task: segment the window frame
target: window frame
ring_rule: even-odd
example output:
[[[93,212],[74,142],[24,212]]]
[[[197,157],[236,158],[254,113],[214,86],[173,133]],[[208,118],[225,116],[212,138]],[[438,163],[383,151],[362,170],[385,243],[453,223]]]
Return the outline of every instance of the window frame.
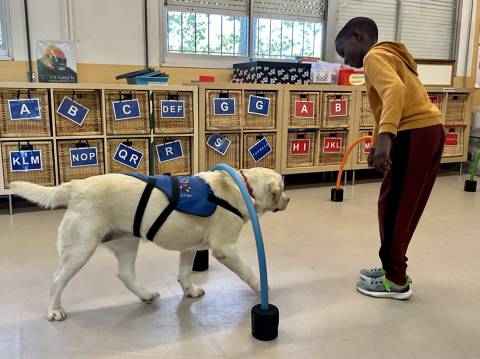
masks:
[[[5,53],[0,52],[0,61],[9,61],[13,60],[13,50],[11,34],[10,7],[9,0],[0,0],[0,6],[3,10],[3,23],[2,21],[3,26],[2,33],[3,39],[6,44],[5,49]]]
[[[260,61],[283,62],[293,62],[295,60],[274,58],[254,57],[253,38],[254,34],[254,30],[250,28],[253,24],[256,17],[253,11],[253,2],[250,6],[250,12],[248,16],[249,29],[248,48],[249,53],[248,56],[233,56],[211,55],[172,53],[168,52],[167,7],[162,0],[160,8],[161,61],[163,66],[202,68],[231,68],[233,64],[237,63],[257,60]],[[337,62],[334,42],[337,32],[337,15],[338,1],[330,1],[326,0],[326,9],[325,14],[321,20],[322,28],[322,37],[321,60]],[[455,24],[454,25],[455,32],[453,35],[450,53],[453,60],[457,60],[459,51],[459,42],[458,38],[459,34],[461,10],[462,0],[457,0],[456,13],[454,17]],[[400,18],[401,14],[397,14],[397,26],[400,26],[401,20]],[[398,41],[399,29],[397,29],[397,39],[394,41]],[[401,0],[398,0],[398,7],[400,7]]]
[[[253,11],[253,0],[249,0],[250,2],[249,8],[250,10],[247,15],[247,19],[249,27],[248,33],[247,44],[248,52],[247,56],[235,56],[208,54],[193,54],[168,52],[168,8],[163,1],[160,7],[160,19],[161,53],[161,58],[162,66],[171,67],[213,68],[232,68],[233,64],[251,61],[290,62],[296,62],[292,59],[254,57],[253,39],[254,31],[251,27],[254,23],[256,17]],[[321,43],[322,41],[321,56],[321,60],[325,59],[326,55],[327,23],[328,11],[326,10],[324,15],[319,23],[322,25]],[[329,1],[325,0],[327,9]]]
[[[334,41],[337,34],[338,1],[328,1],[328,12],[330,21],[327,22],[327,40],[326,61],[330,61],[337,62],[338,60],[335,48],[334,47]],[[460,18],[462,11],[462,0],[456,0],[456,6],[455,13],[452,20],[454,32],[452,36],[452,41],[450,51],[450,60],[457,60],[459,51],[459,41],[458,37],[460,32]],[[400,42],[402,19],[402,13],[401,9],[402,5],[402,0],[397,0],[396,33],[396,37],[391,41]],[[440,60],[438,59],[428,59],[431,60]]]

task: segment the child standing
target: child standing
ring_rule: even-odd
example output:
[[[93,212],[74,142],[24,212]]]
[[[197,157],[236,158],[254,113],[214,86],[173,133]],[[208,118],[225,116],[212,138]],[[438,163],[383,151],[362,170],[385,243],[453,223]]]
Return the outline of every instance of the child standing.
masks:
[[[441,122],[441,113],[431,102],[425,89],[419,80],[415,61],[404,45],[392,42],[377,43],[378,30],[374,21],[368,18],[358,17],[349,21],[339,33],[335,41],[336,50],[349,66],[360,68],[364,66],[368,98],[375,120],[372,149],[369,158],[369,165],[384,173],[378,204],[378,216],[381,240],[380,257],[383,268],[364,269],[360,271],[361,279],[357,285],[358,291],[369,296],[399,299],[408,299],[413,293],[410,280],[406,273],[407,265],[407,248],[426,205],[434,184],[442,155],[444,140],[444,131]]]

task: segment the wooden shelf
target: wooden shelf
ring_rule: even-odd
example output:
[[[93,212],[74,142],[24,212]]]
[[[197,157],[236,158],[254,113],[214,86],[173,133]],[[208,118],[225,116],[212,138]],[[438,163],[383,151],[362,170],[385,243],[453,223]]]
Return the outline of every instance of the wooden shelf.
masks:
[[[0,142],[37,141],[43,141],[47,140],[53,142],[53,148],[55,179],[55,183],[59,185],[59,174],[57,150],[57,142],[67,140],[101,139],[103,141],[104,153],[104,164],[106,167],[110,154],[108,151],[107,141],[110,139],[124,139],[122,138],[134,139],[138,138],[147,139],[152,143],[155,138],[162,137],[188,137],[193,138],[191,150],[192,172],[198,172],[198,137],[196,134],[198,130],[198,88],[194,86],[152,85],[104,84],[61,84],[39,83],[0,83],[0,89],[48,89],[50,98],[52,105],[55,90],[61,89],[64,90],[99,90],[100,94],[102,127],[103,134],[97,135],[86,135],[56,136],[56,129],[55,125],[52,126],[52,136],[11,138],[5,137],[0,138]],[[192,92],[193,102],[192,106],[193,110],[194,133],[189,134],[179,133],[174,133],[166,135],[158,134],[153,134],[152,128],[149,134],[129,134],[107,135],[106,130],[105,95],[105,90],[139,91],[148,91],[150,96],[155,91],[168,91],[174,92],[179,91]],[[0,147],[0,195],[7,195],[11,193],[9,190],[4,189],[3,166]],[[50,106],[49,120],[54,124],[55,120],[56,110],[54,106]],[[150,117],[152,114],[153,106],[149,106],[150,110]],[[150,157],[156,154],[151,152]]]
[[[276,144],[270,144],[276,148],[275,170],[280,173],[281,163],[282,134],[283,118],[283,101],[284,97],[283,93],[284,85],[262,84],[243,84],[221,83],[211,83],[209,84],[199,84],[199,130],[198,134],[199,140],[199,170],[202,171],[208,170],[206,162],[206,155],[207,147],[205,141],[205,137],[214,133],[231,134],[236,134],[240,135],[240,150],[239,158],[240,166],[243,166],[245,149],[244,146],[243,135],[255,133],[276,134]],[[276,96],[275,111],[276,127],[267,129],[246,129],[242,128],[236,129],[228,129],[216,130],[206,129],[206,90],[216,90],[223,91],[227,90],[248,91],[276,91]]]
[[[214,133],[236,134],[240,135],[240,163],[243,164],[245,152],[243,135],[259,133],[270,134],[276,134],[276,164],[275,169],[282,174],[313,173],[338,170],[339,165],[319,165],[308,167],[286,167],[288,146],[287,141],[289,130],[306,130],[299,127],[289,127],[290,109],[290,92],[341,92],[352,93],[350,107],[351,119],[348,127],[305,129],[309,131],[314,130],[318,140],[321,132],[336,131],[347,131],[346,148],[359,136],[360,131],[372,130],[374,126],[361,126],[360,121],[362,94],[366,91],[365,87],[326,85],[295,85],[261,84],[208,83],[188,84],[184,86],[160,85],[97,84],[93,83],[77,84],[23,83],[0,83],[0,89],[48,89],[50,93],[50,99],[52,104],[55,90],[99,90],[101,98],[102,135],[88,135],[56,136],[55,113],[56,109],[50,106],[50,117],[52,124],[52,136],[34,137],[0,137],[0,142],[37,141],[52,141],[55,160],[57,164],[57,141],[65,140],[104,139],[105,163],[109,157],[107,142],[110,139],[133,138],[142,138],[149,139],[151,143],[156,139],[163,137],[169,137],[192,138],[192,169],[195,174],[200,170],[206,170],[205,155],[206,150],[205,137]],[[194,133],[185,133],[159,134],[152,131],[148,134],[106,135],[105,90],[132,91],[148,91],[150,95],[156,91],[189,91],[193,93]],[[277,92],[276,107],[276,128],[260,129],[239,129],[207,130],[205,118],[206,110],[206,90],[213,90],[226,91],[231,90],[244,91],[273,91]],[[464,113],[464,121],[453,125],[465,127],[463,156],[449,157],[442,158],[442,163],[464,162],[467,158],[468,141],[473,89],[446,89],[442,87],[428,86],[427,91],[431,93],[440,93],[447,94],[446,99],[443,103],[442,112],[444,121],[450,93],[469,94]],[[358,150],[355,149],[345,168],[347,170],[368,168],[367,164],[358,164]],[[8,190],[3,189],[3,174],[2,157],[0,154],[0,195],[10,194]],[[59,167],[54,165],[56,182],[59,183]],[[149,96],[151,106],[152,96]],[[149,112],[153,111],[152,105]]]

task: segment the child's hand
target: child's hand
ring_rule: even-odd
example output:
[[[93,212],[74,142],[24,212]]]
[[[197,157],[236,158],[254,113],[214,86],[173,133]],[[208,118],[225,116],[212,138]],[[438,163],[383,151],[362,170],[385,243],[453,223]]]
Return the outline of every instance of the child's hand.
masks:
[[[373,157],[374,167],[379,171],[383,173],[384,172],[390,169],[391,163],[390,155],[392,143],[391,138],[389,133],[381,133],[378,137],[377,141],[377,145]]]
[[[375,148],[372,147],[369,154],[367,160],[369,168],[370,167],[374,167],[374,160]]]

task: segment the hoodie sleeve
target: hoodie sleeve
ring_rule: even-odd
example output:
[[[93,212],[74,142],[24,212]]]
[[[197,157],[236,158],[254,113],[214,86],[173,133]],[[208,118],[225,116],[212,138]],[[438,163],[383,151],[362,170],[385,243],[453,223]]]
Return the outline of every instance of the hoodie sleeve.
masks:
[[[368,80],[375,89],[381,98],[383,104],[383,108],[378,126],[378,134],[385,133],[390,133],[396,135],[399,123],[402,115],[405,99],[406,86],[398,75],[390,59],[383,55],[378,53],[372,53],[365,58],[365,73]]]

